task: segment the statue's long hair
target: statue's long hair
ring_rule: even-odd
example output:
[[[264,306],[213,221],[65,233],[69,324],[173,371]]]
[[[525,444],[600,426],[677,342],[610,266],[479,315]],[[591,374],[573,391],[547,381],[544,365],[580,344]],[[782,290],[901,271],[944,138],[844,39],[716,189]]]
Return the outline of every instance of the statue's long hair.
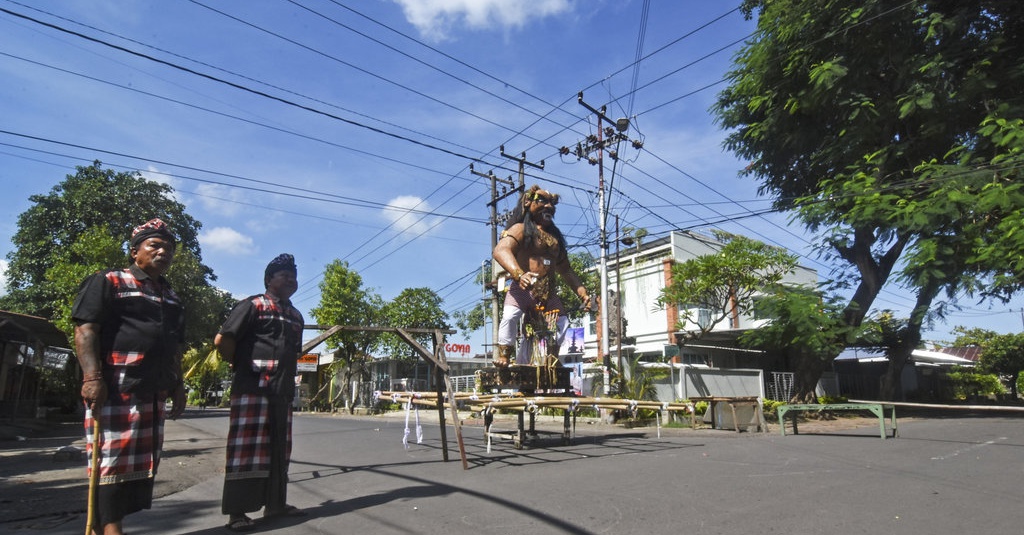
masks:
[[[525,241],[536,247],[541,246],[538,242],[538,232],[536,223],[532,221],[531,213],[527,208],[528,203],[532,200],[537,192],[544,191],[550,195],[556,204],[559,196],[545,191],[539,185],[534,184],[521,196],[518,203],[512,212],[506,224],[505,229],[507,230],[517,223],[523,223],[524,227],[523,236]],[[552,224],[548,232],[556,238],[559,244],[560,254],[567,256],[566,243],[564,238],[557,226]]]

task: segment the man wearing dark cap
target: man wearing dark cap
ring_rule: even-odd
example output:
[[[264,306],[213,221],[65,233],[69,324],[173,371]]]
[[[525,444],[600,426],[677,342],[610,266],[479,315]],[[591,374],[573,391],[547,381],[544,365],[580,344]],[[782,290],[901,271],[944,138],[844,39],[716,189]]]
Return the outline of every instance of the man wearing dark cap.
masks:
[[[263,518],[303,515],[301,510],[287,503],[287,477],[292,441],[292,401],[294,397],[297,361],[301,351],[304,318],[289,300],[297,288],[297,269],[292,255],[281,254],[269,263],[264,274],[265,292],[237,302],[214,341],[223,358],[232,365],[233,373],[225,481],[222,499],[222,512],[230,517],[226,528],[235,531],[246,531],[254,528],[254,521],[245,514],[264,508]]]
[[[126,269],[97,272],[82,282],[72,309],[77,357],[83,372],[81,395],[86,406],[87,449],[90,453],[98,447],[100,472],[92,496],[95,511],[92,532],[110,535],[122,534],[122,520],[126,515],[151,507],[154,481],[162,448],[166,398],[173,398],[173,407],[169,415],[174,420],[184,411],[186,401],[180,362],[184,330],[184,317],[181,303],[163,276],[170,267],[175,254],[176,240],[167,225],[160,219],[153,219],[133,229],[129,250],[132,265]],[[93,443],[93,422],[99,425],[99,444]]]

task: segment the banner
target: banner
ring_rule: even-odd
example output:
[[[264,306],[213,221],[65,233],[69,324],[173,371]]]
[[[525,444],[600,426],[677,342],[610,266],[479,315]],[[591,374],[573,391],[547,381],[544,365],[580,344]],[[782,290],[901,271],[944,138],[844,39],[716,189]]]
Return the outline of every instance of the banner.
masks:
[[[319,354],[305,354],[298,358],[297,365],[297,372],[316,372],[319,360]]]

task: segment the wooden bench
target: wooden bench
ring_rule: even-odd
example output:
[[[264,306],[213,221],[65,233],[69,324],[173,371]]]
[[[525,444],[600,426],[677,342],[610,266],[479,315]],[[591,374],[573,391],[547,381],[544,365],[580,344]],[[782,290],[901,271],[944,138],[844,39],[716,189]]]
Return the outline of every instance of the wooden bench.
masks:
[[[767,432],[767,426],[764,417],[761,403],[759,398],[755,396],[748,397],[689,397],[689,403],[705,402],[709,404],[707,409],[712,428],[717,428],[717,423],[721,418],[717,418],[717,411],[722,410],[722,406],[728,406],[731,411],[733,426],[735,431],[739,433],[741,425],[745,428],[755,424],[763,432]],[[756,423],[744,424],[739,424],[736,408],[745,406],[752,409]],[[691,415],[691,428],[696,429],[696,415],[694,411]]]
[[[884,413],[886,409],[890,410],[893,438],[898,437],[898,432],[895,405],[878,403],[834,403],[830,404],[793,404],[777,405],[776,410],[778,415],[780,428],[783,436],[786,436],[785,423],[785,417],[787,413],[792,413],[793,434],[798,434],[797,412],[806,411],[842,411],[865,410],[870,411],[878,417],[879,423],[880,435],[883,440],[887,438]]]

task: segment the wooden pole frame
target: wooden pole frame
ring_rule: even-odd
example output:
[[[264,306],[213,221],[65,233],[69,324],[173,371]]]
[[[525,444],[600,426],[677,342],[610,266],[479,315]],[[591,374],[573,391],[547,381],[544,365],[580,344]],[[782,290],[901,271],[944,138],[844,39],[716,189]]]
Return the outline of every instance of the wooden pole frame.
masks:
[[[468,463],[461,428],[461,421],[458,416],[455,400],[455,395],[450,376],[450,368],[447,362],[444,350],[444,336],[450,334],[455,334],[454,330],[439,329],[368,326],[335,326],[306,325],[306,329],[323,331],[320,335],[302,345],[302,354],[307,353],[333,335],[343,331],[391,332],[397,335],[404,341],[422,358],[433,365],[436,371],[436,382],[437,396],[435,402],[439,417],[443,461],[448,461],[447,431],[444,412],[446,391],[463,468],[468,470]],[[412,334],[432,334],[434,347],[433,353],[425,348],[413,338]]]

